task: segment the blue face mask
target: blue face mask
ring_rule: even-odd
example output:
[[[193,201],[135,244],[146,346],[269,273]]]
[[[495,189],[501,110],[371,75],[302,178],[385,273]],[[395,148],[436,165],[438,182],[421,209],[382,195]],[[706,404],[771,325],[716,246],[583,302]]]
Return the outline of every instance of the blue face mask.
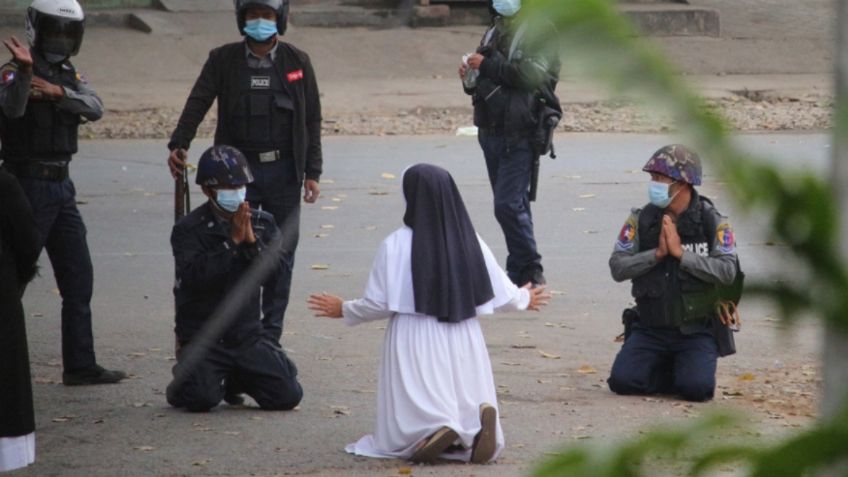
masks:
[[[649,187],[649,199],[652,204],[660,208],[666,208],[671,202],[674,197],[669,195],[670,184],[655,181],[651,181]]]
[[[216,195],[216,202],[220,208],[228,212],[232,213],[236,212],[241,204],[245,201],[246,195],[246,187],[242,187],[238,189],[218,189]]]
[[[497,13],[501,15],[506,17],[510,17],[516,14],[519,10],[521,6],[521,0],[493,0],[493,7]]]
[[[259,18],[261,19],[247,20],[243,32],[248,36],[258,42],[264,42],[277,35],[277,26],[275,21]]]

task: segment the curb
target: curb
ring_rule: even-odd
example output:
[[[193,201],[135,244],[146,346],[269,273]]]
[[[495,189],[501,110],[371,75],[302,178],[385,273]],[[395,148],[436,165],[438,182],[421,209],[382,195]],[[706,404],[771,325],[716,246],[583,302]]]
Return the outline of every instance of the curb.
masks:
[[[485,24],[488,18],[483,7],[474,8],[440,5],[416,6],[410,9],[394,8],[368,8],[340,4],[329,6],[307,4],[291,11],[291,23],[297,26],[316,27],[347,27],[392,28],[404,26],[419,27],[432,27],[463,24]],[[643,34],[650,36],[697,36],[720,37],[720,16],[718,11],[673,3],[620,4],[619,8]],[[86,26],[94,27],[128,28],[147,33],[170,30],[161,16],[174,12],[188,12],[201,10],[223,11],[224,4],[230,5],[229,0],[182,0],[158,0],[162,9],[93,10],[86,15]],[[19,9],[0,9],[0,27],[24,27],[24,13]],[[201,5],[209,5],[205,10]]]
[[[135,9],[133,10],[94,10],[86,13],[85,21],[86,27],[96,27],[129,28],[149,33],[153,32],[153,27],[142,18],[146,9]],[[17,10],[0,9],[0,27],[18,27],[23,29],[25,24],[25,11]]]

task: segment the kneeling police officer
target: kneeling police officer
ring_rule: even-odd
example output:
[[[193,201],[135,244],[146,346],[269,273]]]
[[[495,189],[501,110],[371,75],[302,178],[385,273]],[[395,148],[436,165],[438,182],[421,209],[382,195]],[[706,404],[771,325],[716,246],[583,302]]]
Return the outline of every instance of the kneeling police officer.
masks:
[[[204,152],[199,161],[196,180],[209,200],[179,221],[173,228],[171,240],[175,260],[176,278],[174,289],[176,305],[176,333],[179,346],[178,361],[173,369],[174,379],[167,388],[167,400],[172,405],[194,411],[206,411],[218,405],[233,388],[252,396],[262,409],[287,410],[294,408],[302,399],[302,389],[296,378],[298,369],[274,340],[263,334],[260,319],[260,293],[286,264],[280,249],[280,236],[273,217],[268,213],[251,209],[245,201],[246,185],[254,181],[247,160],[241,152],[229,146],[215,146]],[[258,274],[250,272],[258,266],[263,271]],[[222,317],[213,321],[213,315]]]
[[[701,164],[698,155],[681,145],[669,145],[658,150],[642,169],[652,175],[649,189],[650,203],[641,209],[634,209],[621,230],[609,263],[612,276],[616,281],[632,280],[632,294],[636,302],[636,310],[626,310],[627,325],[625,341],[614,362],[608,383],[611,390],[619,394],[644,394],[663,393],[676,394],[690,401],[707,401],[714,395],[717,358],[734,352],[732,332],[734,317],[727,313],[717,313],[715,305],[738,301],[741,287],[734,233],[727,219],[717,211],[710,200],[699,195],[695,187],[701,184]]]

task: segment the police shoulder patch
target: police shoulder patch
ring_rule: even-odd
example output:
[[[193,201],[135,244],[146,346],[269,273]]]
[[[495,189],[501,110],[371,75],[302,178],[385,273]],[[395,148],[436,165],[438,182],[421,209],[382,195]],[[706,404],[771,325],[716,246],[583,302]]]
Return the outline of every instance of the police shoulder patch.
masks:
[[[631,214],[621,229],[615,245],[615,251],[631,251],[634,247],[638,223],[638,214],[632,213]]]
[[[5,85],[11,84],[17,76],[17,68],[14,64],[9,63],[0,68],[0,84]]]
[[[724,218],[719,224],[716,231],[716,248],[721,252],[726,254],[735,253],[736,249],[736,244],[735,235],[729,222]]]

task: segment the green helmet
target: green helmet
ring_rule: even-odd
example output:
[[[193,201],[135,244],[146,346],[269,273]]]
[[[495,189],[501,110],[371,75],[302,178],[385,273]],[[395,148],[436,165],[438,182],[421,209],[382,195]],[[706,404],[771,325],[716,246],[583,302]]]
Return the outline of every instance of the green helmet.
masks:
[[[661,174],[671,178],[677,181],[685,182],[694,186],[701,185],[702,168],[699,156],[685,146],[677,144],[665,146],[655,152],[645,165],[642,170],[646,172],[651,172]]]

